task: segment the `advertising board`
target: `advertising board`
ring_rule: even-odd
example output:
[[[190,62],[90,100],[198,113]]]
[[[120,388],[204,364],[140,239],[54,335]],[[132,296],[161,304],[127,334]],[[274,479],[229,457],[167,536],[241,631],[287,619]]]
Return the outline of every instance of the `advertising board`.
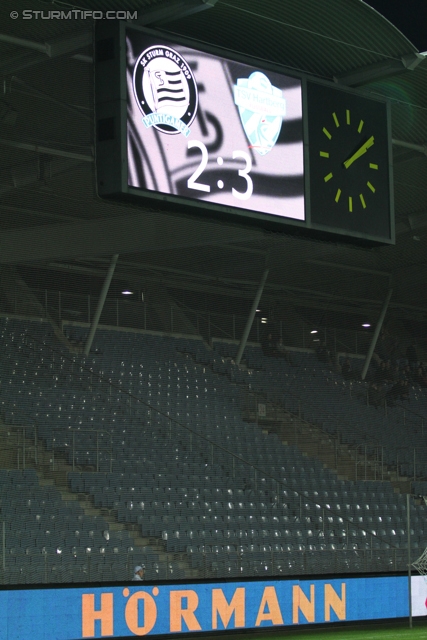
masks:
[[[122,586],[17,589],[0,591],[0,613],[1,637],[7,640],[22,640],[25,636],[35,640],[69,640],[110,637],[116,638],[149,635],[164,635],[197,632],[250,629],[396,618],[408,616],[408,581],[406,577],[389,576],[308,580],[239,581],[222,583],[168,584],[158,586],[138,583]]]

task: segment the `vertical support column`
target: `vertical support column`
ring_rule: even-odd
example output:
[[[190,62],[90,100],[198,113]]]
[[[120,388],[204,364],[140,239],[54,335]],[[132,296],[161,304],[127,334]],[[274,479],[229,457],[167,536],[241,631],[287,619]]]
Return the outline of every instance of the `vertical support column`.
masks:
[[[264,272],[260,283],[248,317],[246,325],[242,336],[237,355],[236,360],[236,364],[239,365],[246,345],[247,341],[252,325],[256,312],[269,272],[269,268],[265,268]]]
[[[85,344],[84,353],[87,357],[89,354],[103,308],[116,265],[118,258],[118,254],[115,254],[112,258],[107,274],[104,281],[97,307],[90,329],[88,337]]]
[[[409,623],[409,628],[412,628],[412,595],[411,572],[411,540],[410,527],[411,523],[410,516],[410,495],[408,492],[406,504],[407,508],[407,536],[408,558],[408,585]]]
[[[6,531],[5,522],[3,519],[2,524],[2,558],[3,576],[4,578],[4,574],[6,566],[6,550],[5,552],[6,544]]]
[[[375,348],[378,339],[384,320],[386,313],[391,297],[393,290],[390,288],[384,301],[381,311],[374,333],[363,367],[361,375],[361,379],[364,380],[366,376]]]

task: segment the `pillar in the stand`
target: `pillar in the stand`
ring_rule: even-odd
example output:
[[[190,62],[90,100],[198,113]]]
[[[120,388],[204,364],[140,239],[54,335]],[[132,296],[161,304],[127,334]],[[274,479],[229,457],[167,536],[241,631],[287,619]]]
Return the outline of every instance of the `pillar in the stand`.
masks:
[[[386,314],[393,290],[390,288],[384,301],[381,311],[372,339],[363,367],[361,375],[361,379],[364,380],[371,362],[372,357],[375,349],[378,338],[383,325],[384,319]]]
[[[268,276],[269,270],[267,267],[264,272],[251,308],[243,333],[239,347],[236,359],[236,364],[239,365],[246,345],[247,341],[253,322],[260,299]]]
[[[115,269],[118,258],[118,254],[114,254],[112,258],[108,271],[105,278],[97,306],[84,349],[84,354],[89,355],[92,344],[99,322],[109,288]]]

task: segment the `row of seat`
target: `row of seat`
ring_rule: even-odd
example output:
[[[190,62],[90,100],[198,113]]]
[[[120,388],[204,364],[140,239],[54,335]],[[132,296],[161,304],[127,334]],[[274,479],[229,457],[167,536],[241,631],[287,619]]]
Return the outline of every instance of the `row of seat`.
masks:
[[[224,518],[233,512],[258,519],[277,512],[285,518],[289,513],[300,520],[292,522],[292,530],[304,532],[304,545],[314,521],[331,516],[353,524],[356,531],[368,530],[369,518],[390,518],[388,524],[398,524],[404,513],[404,504],[385,482],[368,489],[368,484],[340,483],[335,474],[301,454],[297,448],[284,446],[277,437],[261,433],[258,427],[243,422],[236,383],[261,390],[281,387],[282,394],[304,387],[306,395],[314,396],[324,389],[330,412],[337,405],[337,419],[342,420],[341,403],[335,401],[335,385],[319,375],[314,378],[309,366],[298,372],[284,361],[275,363],[268,372],[265,356],[259,355],[260,369],[252,373],[239,372],[231,385],[229,373],[236,370],[232,363],[222,362],[222,372],[211,369],[216,355],[198,342],[195,362],[181,352],[190,341],[136,334],[131,336],[115,332],[113,340],[110,332],[101,329],[96,338],[100,353],[89,359],[77,356],[71,364],[48,330],[32,335],[29,323],[9,319],[2,327],[4,342],[10,348],[1,364],[0,402],[7,416],[24,407],[31,420],[37,420],[38,436],[44,439],[47,447],[67,456],[74,464],[91,466],[91,476],[69,476],[70,486],[74,491],[89,493],[99,507],[113,510],[119,521],[140,524],[142,534],[160,536],[163,531],[175,531],[149,518],[169,515],[200,518],[209,514],[223,518],[224,526],[217,529],[235,531]],[[137,383],[138,399],[121,393],[134,386],[134,374],[139,360],[148,374],[146,388]],[[37,365],[38,396],[19,394],[20,381],[31,378],[31,368]],[[182,421],[181,425],[148,407],[145,400]],[[414,505],[411,516],[422,519],[425,509]],[[82,428],[89,426],[100,428],[99,435],[85,434]],[[58,424],[69,424],[69,433],[59,433]],[[102,383],[93,380],[99,375],[108,376]],[[180,542],[177,553],[188,554]],[[217,489],[223,493],[207,493],[206,489]],[[33,352],[32,363],[25,355]],[[246,464],[237,457],[246,458],[251,464]],[[26,349],[13,350],[17,344]]]

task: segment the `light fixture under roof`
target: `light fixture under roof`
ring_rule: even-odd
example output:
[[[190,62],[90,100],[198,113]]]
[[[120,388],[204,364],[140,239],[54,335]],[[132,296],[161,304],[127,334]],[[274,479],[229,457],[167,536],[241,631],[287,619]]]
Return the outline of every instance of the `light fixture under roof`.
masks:
[[[267,318],[263,317],[262,319],[261,317],[261,323],[266,324],[267,322]]]
[[[309,333],[313,334],[317,334],[319,332],[317,330],[313,330]]]
[[[128,290],[124,290],[120,293],[122,293],[122,295],[133,295],[133,291]]]
[[[370,323],[364,323],[363,322],[362,327],[367,328],[369,328],[371,326]]]

